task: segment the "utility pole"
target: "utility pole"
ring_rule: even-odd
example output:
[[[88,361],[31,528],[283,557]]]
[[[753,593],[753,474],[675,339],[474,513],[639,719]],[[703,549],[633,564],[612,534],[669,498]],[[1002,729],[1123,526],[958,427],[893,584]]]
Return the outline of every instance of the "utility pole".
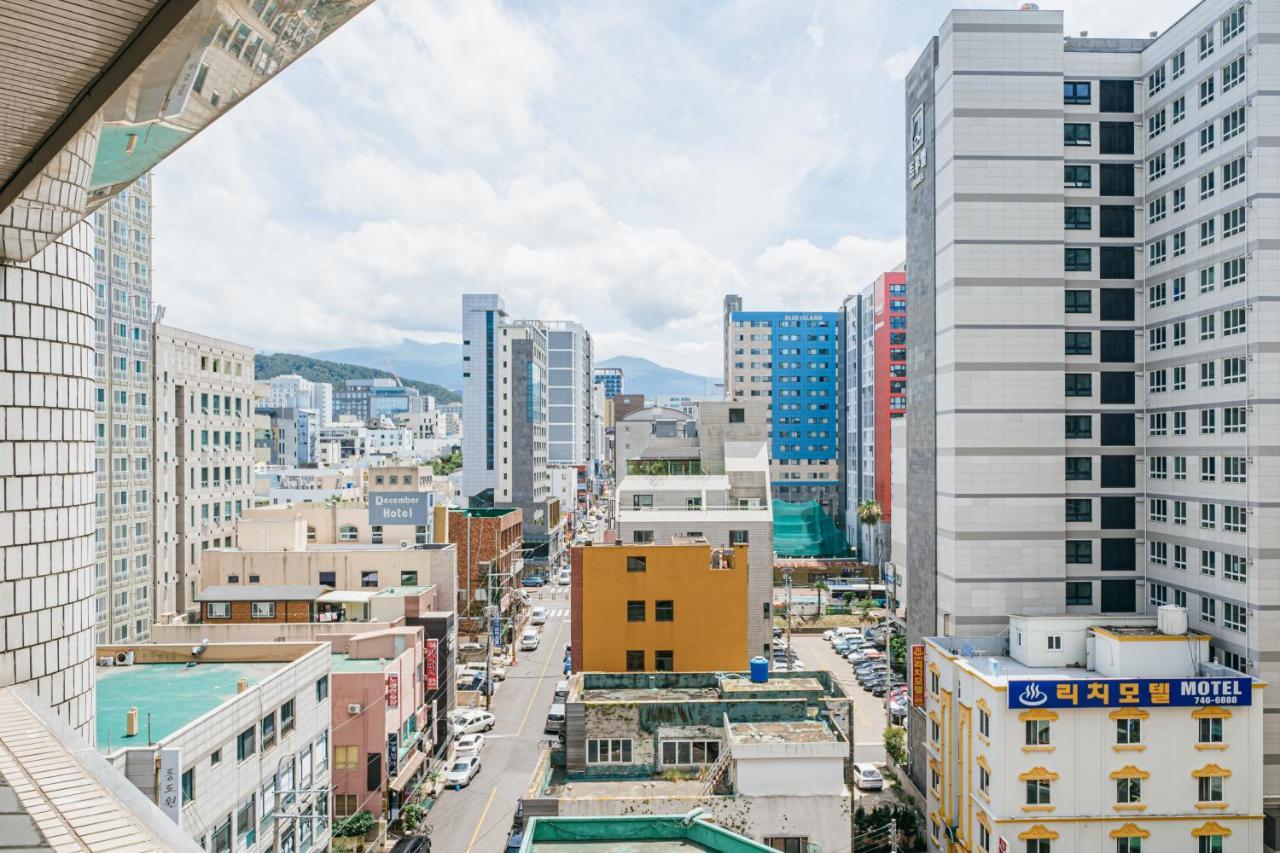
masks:
[[[890,853],[899,853],[898,840],[898,835],[896,823],[896,818],[891,820],[890,831]]]

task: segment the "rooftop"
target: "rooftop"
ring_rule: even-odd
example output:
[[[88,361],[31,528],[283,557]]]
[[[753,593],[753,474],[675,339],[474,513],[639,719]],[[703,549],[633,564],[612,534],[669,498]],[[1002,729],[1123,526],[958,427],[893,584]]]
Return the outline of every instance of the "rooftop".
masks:
[[[313,601],[322,596],[329,588],[322,585],[264,585],[255,584],[247,586],[233,585],[218,585],[209,587],[203,590],[196,596],[196,600],[202,602],[246,601]]]
[[[419,595],[432,589],[432,587],[427,585],[404,585],[402,586],[393,586],[382,588],[375,593],[375,596],[379,596],[394,597]]]
[[[346,653],[338,654],[331,654],[331,671],[335,673],[382,673],[388,665],[387,660],[375,658],[365,659],[352,658]]]
[[[571,684],[571,700],[586,702],[637,702],[660,703],[732,700],[739,701],[781,699],[792,700],[822,697],[843,697],[844,693],[829,672],[770,673],[767,682],[752,682],[746,673],[704,672],[669,672],[665,673],[581,673],[573,676]]]
[[[513,507],[487,507],[465,508],[450,507],[448,512],[471,518],[487,518],[502,517],[514,512],[518,512],[520,509]]]
[[[177,663],[135,664],[131,666],[99,667],[96,674],[97,687],[96,746],[107,752],[134,745],[147,745],[164,739],[236,696],[239,679],[246,679],[251,687],[288,665],[283,661],[266,663],[200,663],[192,667]],[[139,712],[139,734],[131,739],[124,736],[127,711],[136,706]]]
[[[839,740],[832,728],[821,720],[795,720],[797,721],[734,722],[729,729],[731,741],[736,744],[781,744],[812,743],[834,743]]]

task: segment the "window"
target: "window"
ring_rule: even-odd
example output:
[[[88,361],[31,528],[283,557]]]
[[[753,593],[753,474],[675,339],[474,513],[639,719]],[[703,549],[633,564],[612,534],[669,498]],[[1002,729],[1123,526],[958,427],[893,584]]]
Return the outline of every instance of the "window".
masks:
[[[1136,718],[1131,719],[1120,719],[1116,720],[1116,736],[1115,743],[1118,745],[1135,745],[1141,743],[1141,720]]]
[[[1064,165],[1064,185],[1068,187],[1081,188],[1089,188],[1092,186],[1091,175],[1091,167],[1088,165]]]
[[[979,716],[978,733],[984,737],[990,737],[990,714],[986,711],[979,708]]]
[[[1215,240],[1215,221],[1211,219],[1200,222],[1200,246],[1206,246],[1212,244]]]
[[[1167,467],[1168,457],[1162,456],[1151,456],[1149,462],[1148,469],[1150,479],[1167,479]]]
[[[1163,307],[1166,303],[1167,291],[1165,282],[1151,285],[1148,289],[1148,307],[1152,308]]]
[[[276,742],[276,716],[274,711],[262,718],[260,726],[261,734],[261,748],[264,753],[274,747]]]
[[[1222,133],[1221,137],[1224,142],[1229,139],[1244,132],[1245,128],[1245,108],[1241,106],[1224,115],[1221,120]]]
[[[1245,76],[1245,58],[1242,54],[1223,67],[1221,71],[1222,91],[1225,92],[1233,88],[1244,80]]]
[[[1163,326],[1148,329],[1148,347],[1149,351],[1156,351],[1165,349],[1167,346],[1167,329]]]
[[[1070,146],[1086,146],[1091,145],[1092,141],[1091,135],[1092,125],[1088,123],[1066,123],[1064,126],[1064,144]]]
[[[642,622],[646,621],[646,602],[642,600],[629,600],[627,603],[627,622]]]
[[[715,763],[720,757],[720,742],[716,740],[666,740],[661,743],[660,756],[662,765],[702,765]]]
[[[1064,228],[1067,230],[1090,230],[1092,227],[1091,208],[1087,207],[1064,207]]]
[[[1222,214],[1222,236],[1225,238],[1244,232],[1246,224],[1246,209],[1243,205],[1224,212],[1226,213]]]
[[[1087,314],[1092,312],[1092,295],[1091,291],[1083,290],[1066,290],[1064,293],[1064,306],[1065,312],[1071,314],[1082,313]]]
[[[674,622],[674,602],[671,600],[659,600],[655,602],[655,622]]]
[[[1186,366],[1178,366],[1173,368],[1173,378],[1172,387],[1174,391],[1185,390],[1186,386]],[[1175,416],[1175,434],[1181,434],[1185,434],[1185,413],[1177,413]],[[1176,430],[1178,414],[1182,415],[1183,423],[1183,433],[1178,433]]]
[[[1153,522],[1163,522],[1167,520],[1167,500],[1163,498],[1154,498],[1149,501],[1149,520]],[[1157,545],[1162,543],[1153,542],[1152,545]]]
[[[1174,99],[1171,103],[1171,123],[1175,124],[1186,118],[1186,99],[1185,95]]]
[[[1166,199],[1162,194],[1160,197],[1148,203],[1148,223],[1153,224],[1158,221],[1163,220],[1166,216]]]
[[[232,829],[231,818],[229,815],[223,822],[217,825],[211,834],[210,842],[213,853],[229,853],[232,848]]]
[[[1202,315],[1199,319],[1200,341],[1211,340],[1215,337],[1216,321],[1216,315],[1212,314]]]
[[[626,671],[631,672],[642,672],[645,668],[645,654],[643,650],[626,650]]]
[[[674,652],[671,650],[657,650],[655,653],[655,671],[675,671],[674,660]]]
[[[1216,457],[1208,456],[1201,457],[1200,464],[1201,472],[1200,477],[1201,481],[1212,482],[1216,480]]]
[[[1091,250],[1087,248],[1068,248],[1064,250],[1064,263],[1066,271],[1089,271],[1091,268]]]
[[[213,766],[221,763],[221,749],[217,749],[210,753],[210,765]]]
[[[379,585],[377,570],[363,572],[361,575],[361,588],[377,588]]]
[[[1047,635],[1046,640],[1046,650],[1051,651],[1060,651],[1062,648],[1062,637],[1059,635]]]
[[[1180,212],[1185,208],[1186,202],[1186,191],[1185,187],[1178,187],[1173,190],[1172,195],[1172,208],[1174,212]],[[1185,147],[1184,143],[1178,145]]]
[[[1067,581],[1066,586],[1065,603],[1068,605],[1092,605],[1092,583],[1087,581]]]
[[[1223,624],[1226,628],[1243,633],[1247,631],[1247,617],[1245,607],[1229,602],[1224,602],[1223,611]]]
[[[1186,66],[1186,62],[1185,51],[1180,51],[1172,57],[1171,64],[1171,79],[1177,79],[1185,72]]]
[[[1204,200],[1211,197],[1215,194],[1215,181],[1216,173],[1212,170],[1201,175],[1199,179],[1200,199]]]
[[[1148,138],[1151,139],[1164,132],[1166,128],[1166,111],[1162,109],[1148,117]]]
[[[1167,421],[1167,413],[1160,412],[1148,414],[1148,434],[1152,436],[1166,435],[1168,430]]]
[[[745,423],[745,410],[742,408],[730,408],[728,415],[728,423]]]
[[[1116,802],[1122,804],[1136,804],[1142,802],[1141,779],[1135,777],[1116,779]]]
[[[317,702],[323,701],[329,697],[329,677],[326,675],[316,680],[314,684],[314,695]]]
[[[1066,460],[1066,480],[1082,480],[1087,481],[1092,479],[1092,459],[1089,457],[1068,457]]]
[[[181,802],[183,806],[195,799],[196,792],[194,774],[194,768],[188,768],[182,773],[181,780]]]
[[[1247,377],[1247,363],[1244,357],[1223,358],[1223,384],[1233,384],[1246,382]]]
[[[586,760],[588,764],[632,764],[633,740],[629,738],[588,738],[586,742],[587,756]]]
[[[1087,81],[1064,81],[1064,104],[1084,104],[1086,105],[1091,103],[1091,83]]]
[[[1088,564],[1092,563],[1092,540],[1066,540],[1066,562],[1069,564]]]
[[[415,570],[402,570],[400,573],[400,586],[418,586],[418,572]]]
[[[1211,76],[1199,82],[1199,103],[1201,107],[1205,107],[1214,100],[1215,94],[1215,79]]]
[[[1163,238],[1148,244],[1148,250],[1149,254],[1148,261],[1149,265],[1154,266],[1163,263],[1167,257],[1167,241]]]
[[[359,747],[356,745],[334,746],[334,769],[341,770],[357,769],[359,765]]]
[[[251,618],[256,619],[274,619],[276,615],[276,602],[256,602],[251,602]]]
[[[1067,415],[1065,418],[1065,437],[1069,439],[1086,439],[1092,437],[1092,417],[1088,415]]]
[[[1139,836],[1125,836],[1116,838],[1115,853],[1142,853],[1142,845],[1143,839]]]
[[[1200,600],[1200,619],[1207,624],[1214,624],[1216,621],[1216,600],[1214,599],[1202,596]]]
[[[1246,462],[1245,457],[1231,456],[1225,456],[1223,459],[1223,482],[1242,483],[1246,482]]]
[[[1223,505],[1223,529],[1232,532],[1247,532],[1247,511],[1244,506],[1232,505]]]
[[[1240,157],[1228,162],[1222,166],[1222,187],[1225,190],[1243,182],[1245,178],[1246,170],[1246,162],[1244,157]]]
[[[356,541],[358,537],[358,531],[355,525],[344,525],[340,527],[339,536],[339,541]]]
[[[1224,288],[1243,283],[1245,279],[1246,269],[1246,257],[1240,257],[1223,262],[1222,266],[1223,286]]]
[[[1223,735],[1222,718],[1218,717],[1203,718],[1198,720],[1198,742],[1202,744],[1217,744],[1223,742]]]
[[[1223,802],[1223,776],[1203,776],[1198,779],[1198,801],[1205,803],[1214,802],[1212,803]]]
[[[256,745],[255,740],[255,730],[252,726],[239,734],[237,738],[237,761],[243,761],[254,754]]]
[[[1247,571],[1245,558],[1240,555],[1223,553],[1223,578],[1228,581],[1237,582],[1243,582],[1247,580]]]
[[[206,619],[226,619],[230,618],[230,602],[209,602],[205,604]]]
[[[1025,853],[1052,853],[1050,839],[1028,839],[1025,843]]]
[[[1092,353],[1092,335],[1088,332],[1065,332],[1065,353],[1068,355],[1086,355]]]
[[[1200,129],[1199,135],[1199,149],[1200,153],[1205,153],[1213,148],[1215,144],[1215,127],[1212,123]]]
[[[626,564],[627,572],[646,572],[646,556],[628,556]]]
[[[782,853],[806,853],[809,849],[808,836],[765,836],[764,845]]]
[[[1031,779],[1026,781],[1026,805],[1047,805],[1051,804],[1051,784],[1049,780],[1045,779]]]
[[[1166,369],[1152,370],[1148,375],[1149,385],[1149,392],[1154,393],[1165,392],[1167,385],[1167,374]]]
[[[1247,414],[1245,407],[1223,407],[1223,433],[1237,433],[1245,431]]]
[[[280,709],[280,724],[282,737],[289,735],[294,730],[296,722],[295,717],[295,700],[291,699],[284,702]]]
[[[1166,80],[1165,66],[1161,65],[1149,74],[1147,82],[1148,96],[1152,95],[1160,91],[1164,88]]]

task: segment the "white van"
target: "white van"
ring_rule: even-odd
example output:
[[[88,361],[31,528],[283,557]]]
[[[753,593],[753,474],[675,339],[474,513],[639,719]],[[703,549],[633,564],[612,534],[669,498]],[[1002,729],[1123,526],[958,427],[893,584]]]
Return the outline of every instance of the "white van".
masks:
[[[565,705],[561,703],[555,703],[550,706],[547,716],[544,728],[544,732],[549,733],[562,733],[565,729]]]

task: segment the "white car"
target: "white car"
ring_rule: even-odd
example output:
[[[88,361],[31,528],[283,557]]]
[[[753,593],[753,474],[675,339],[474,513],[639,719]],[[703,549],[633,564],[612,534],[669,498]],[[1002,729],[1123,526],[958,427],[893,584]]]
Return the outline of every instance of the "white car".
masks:
[[[856,763],[853,768],[855,785],[861,790],[881,790],[884,786],[884,780],[879,770],[869,763]]]
[[[456,759],[445,774],[445,786],[460,789],[470,784],[481,768],[479,756],[470,755]]]
[[[485,744],[485,736],[482,734],[466,734],[456,739],[455,744],[455,757],[460,758],[468,756],[478,756]]]
[[[564,570],[559,574],[557,582],[560,585],[565,586],[571,584],[571,575],[568,570]]]
[[[535,629],[530,628],[525,630],[522,635],[520,641],[520,649],[523,651],[532,651],[538,648],[540,641],[540,637],[539,632]]]
[[[459,679],[465,674],[485,676],[486,672],[486,665],[483,663],[472,663],[459,666],[457,670]],[[505,667],[495,661],[488,666],[488,673],[494,681],[501,681],[505,680],[507,673]]]
[[[459,736],[493,730],[497,718],[491,713],[475,709],[463,709],[455,712],[454,721],[455,734]]]
[[[537,626],[546,624],[548,615],[548,611],[546,607],[539,606],[532,609],[530,613],[530,624]]]

